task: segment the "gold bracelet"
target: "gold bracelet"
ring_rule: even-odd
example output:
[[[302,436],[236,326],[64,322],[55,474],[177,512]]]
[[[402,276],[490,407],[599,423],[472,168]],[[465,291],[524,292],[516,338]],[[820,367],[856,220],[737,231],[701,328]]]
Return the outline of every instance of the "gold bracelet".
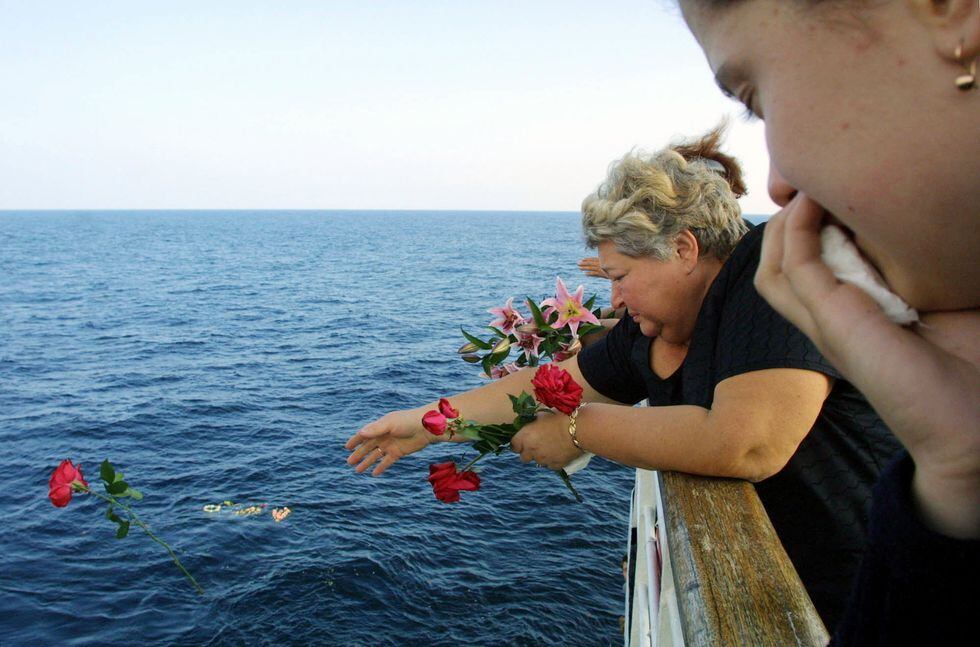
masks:
[[[588,403],[582,403],[570,414],[569,421],[568,433],[575,447],[581,451],[585,451],[580,444],[577,438],[576,429],[577,418],[579,411],[588,405]]]

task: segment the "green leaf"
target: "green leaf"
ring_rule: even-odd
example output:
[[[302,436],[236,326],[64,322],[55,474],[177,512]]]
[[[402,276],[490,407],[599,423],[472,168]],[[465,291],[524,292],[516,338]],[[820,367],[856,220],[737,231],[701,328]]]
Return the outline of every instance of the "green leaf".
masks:
[[[545,320],[538,305],[529,297],[527,297],[528,308],[530,309],[535,323],[541,331],[548,331],[553,329]]]
[[[137,490],[132,488],[128,488],[124,495],[124,496],[128,496],[138,501],[143,499],[143,495],[141,492]]]
[[[114,469],[110,462],[106,459],[101,463],[100,470],[100,478],[107,483],[111,483],[114,478]]]
[[[113,495],[121,495],[126,492],[128,488],[128,484],[124,481],[116,481],[105,487],[109,493]]]
[[[591,310],[592,308],[596,299],[596,295],[594,293],[583,305],[584,309],[592,311]]]
[[[127,536],[130,526],[130,521],[120,521],[119,526],[117,530],[116,537],[117,539],[121,539]]]
[[[109,514],[108,512],[107,516],[112,522],[118,523],[122,523],[123,522],[121,518],[110,509]]]
[[[123,480],[123,476],[124,476],[122,472],[116,472],[113,479],[113,482],[119,482]]]
[[[487,326],[487,330],[488,329],[493,332],[496,337],[502,338],[506,338],[511,337],[500,329],[492,326]]]
[[[482,340],[466,332],[464,329],[460,328],[463,335],[467,340],[477,346],[483,350],[489,350],[493,345]]]

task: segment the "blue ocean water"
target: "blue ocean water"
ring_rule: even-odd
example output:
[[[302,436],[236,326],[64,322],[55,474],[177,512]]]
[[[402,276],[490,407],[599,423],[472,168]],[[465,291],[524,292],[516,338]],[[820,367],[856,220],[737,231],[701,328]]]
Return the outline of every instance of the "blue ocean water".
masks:
[[[490,320],[485,310],[512,296],[546,296],[558,274],[608,301],[608,285],[581,276],[574,264],[584,253],[576,213],[402,212],[183,212],[0,212],[0,511],[0,644],[147,644],[528,645],[605,645],[621,641],[617,620],[623,607],[621,569],[633,471],[599,459],[573,478],[586,503],[576,503],[552,473],[522,465],[514,454],[485,460],[482,489],[452,506],[436,502],[425,479],[429,462],[473,457],[464,447],[437,447],[402,461],[378,479],[353,474],[342,443],[362,424],[392,409],[412,406],[480,384],[476,370],[456,357],[460,324],[475,330]],[[46,498],[49,473],[65,456],[80,462],[92,483],[102,458],[109,458],[146,497],[137,507],[154,531],[169,541],[207,592],[198,597],[159,547],[137,531],[118,541],[98,502],[80,495],[65,509],[55,509]],[[293,515],[277,525],[268,513],[253,517],[207,514],[202,506],[224,500],[292,507]]]

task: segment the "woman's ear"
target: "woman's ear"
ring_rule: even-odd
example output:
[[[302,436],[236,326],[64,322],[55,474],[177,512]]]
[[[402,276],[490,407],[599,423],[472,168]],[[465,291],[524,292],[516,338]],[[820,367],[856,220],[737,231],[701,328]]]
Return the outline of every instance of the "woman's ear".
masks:
[[[679,258],[688,274],[694,271],[697,265],[700,254],[699,244],[697,239],[690,230],[683,230],[675,239],[675,252]]]
[[[961,65],[966,64],[980,56],[980,4],[975,0],[906,0],[908,6],[915,18],[931,32],[933,43],[937,52],[944,60]],[[957,61],[957,51],[961,56]]]

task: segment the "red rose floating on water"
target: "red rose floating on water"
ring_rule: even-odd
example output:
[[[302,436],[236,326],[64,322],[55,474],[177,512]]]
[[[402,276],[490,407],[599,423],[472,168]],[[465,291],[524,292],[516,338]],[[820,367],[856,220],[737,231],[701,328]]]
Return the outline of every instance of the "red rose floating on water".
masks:
[[[66,507],[72,498],[73,485],[76,481],[87,488],[88,484],[84,478],[81,469],[81,465],[75,466],[70,459],[65,459],[54,471],[49,481],[49,498],[55,507]]]
[[[543,405],[556,409],[567,415],[571,414],[580,404],[583,392],[582,388],[574,381],[568,372],[552,364],[547,364],[540,367],[532,380],[536,400]]]
[[[73,492],[86,493],[106,502],[109,507],[104,517],[117,525],[116,539],[122,539],[128,535],[131,524],[137,525],[154,541],[161,545],[167,550],[175,564],[201,595],[205,592],[186,569],[168,544],[154,534],[124,499],[128,498],[139,502],[143,497],[142,493],[128,485],[121,472],[117,472],[112,464],[106,459],[100,466],[99,477],[103,483],[105,494],[93,490],[85,480],[81,471],[81,465],[75,466],[70,459],[65,459],[54,470],[49,480],[49,498],[55,507],[66,507],[71,500]]]
[[[430,474],[428,478],[437,499],[446,503],[458,502],[460,498],[459,491],[477,491],[480,486],[480,478],[475,472],[469,471],[459,472],[455,462],[449,462],[431,464],[429,468]]]

